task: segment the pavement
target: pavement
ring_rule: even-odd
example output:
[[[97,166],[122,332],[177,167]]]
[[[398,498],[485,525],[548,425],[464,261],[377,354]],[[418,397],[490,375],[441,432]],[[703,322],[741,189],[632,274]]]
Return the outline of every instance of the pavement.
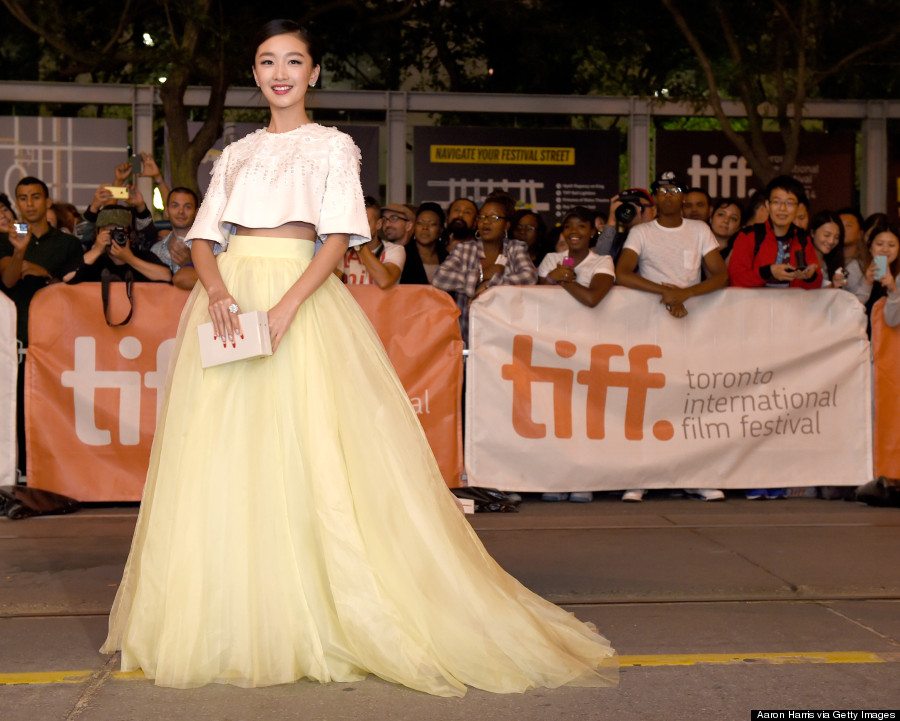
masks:
[[[480,514],[468,517],[488,549],[507,570],[538,593],[596,624],[621,655],[620,684],[612,689],[561,688],[500,696],[472,689],[461,699],[435,698],[370,677],[358,683],[321,685],[310,681],[255,690],[215,685],[188,691],[157,688],[139,674],[119,674],[117,657],[97,652],[106,634],[106,618],[126,557],[136,516],[136,507],[95,506],[70,516],[0,521],[0,721],[139,721],[370,720],[459,721],[749,719],[752,709],[791,710],[900,709],[900,511],[810,498],[750,501],[735,496],[716,504],[657,495],[640,504],[625,504],[608,494],[589,504],[543,503],[528,496],[517,514]]]

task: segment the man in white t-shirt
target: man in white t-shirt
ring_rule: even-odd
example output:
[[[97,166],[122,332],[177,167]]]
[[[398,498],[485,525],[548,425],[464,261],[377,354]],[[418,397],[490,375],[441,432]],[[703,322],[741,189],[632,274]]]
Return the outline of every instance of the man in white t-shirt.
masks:
[[[616,267],[617,281],[620,285],[657,294],[661,297],[661,302],[672,316],[682,319],[688,312],[684,304],[691,297],[706,294],[725,287],[728,281],[727,269],[715,237],[706,222],[682,218],[682,207],[685,187],[670,170],[661,174],[651,186],[657,209],[657,219],[633,228],[626,241]],[[685,489],[686,493],[707,500],[723,500],[724,494],[716,489]],[[641,501],[644,494],[644,489],[627,490],[623,495],[624,501]],[[706,270],[706,279],[701,281],[701,268]]]
[[[688,312],[684,305],[686,299],[715,291],[726,286],[728,281],[727,269],[719,251],[717,242],[707,223],[682,218],[683,186],[672,171],[663,173],[651,186],[657,209],[657,220],[632,228],[616,266],[617,282],[623,286],[658,294],[669,313],[678,318],[686,316]],[[701,270],[705,267],[707,279],[701,281]]]
[[[376,284],[382,289],[389,289],[398,283],[406,258],[405,248],[401,245],[378,237],[383,229],[383,217],[385,210],[394,206],[388,206],[384,209],[379,209],[374,198],[366,197],[366,203],[373,240],[356,248],[347,249],[338,270],[345,284]],[[371,208],[376,212],[370,213]]]

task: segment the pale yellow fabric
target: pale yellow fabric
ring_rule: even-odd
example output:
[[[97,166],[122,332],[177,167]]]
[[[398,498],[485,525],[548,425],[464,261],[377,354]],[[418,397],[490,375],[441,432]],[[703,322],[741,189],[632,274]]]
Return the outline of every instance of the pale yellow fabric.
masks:
[[[534,686],[611,685],[617,681],[616,657],[606,640],[570,614],[536,596],[503,571],[487,553],[447,490],[413,409],[375,333],[354,300],[337,279],[331,276],[303,305],[274,356],[201,370],[195,326],[208,320],[207,295],[199,284],[189,298],[180,323],[169,391],[155,437],[144,497],[131,552],[110,618],[110,633],[102,651],[122,650],[122,670],[141,669],[160,686],[193,687],[214,681],[256,687],[289,682],[305,677],[321,681],[356,681],[369,673],[431,694],[461,696],[468,685],[496,692],[519,692]],[[309,263],[313,243],[289,239],[236,237],[218,261],[225,282],[243,310],[271,308]]]

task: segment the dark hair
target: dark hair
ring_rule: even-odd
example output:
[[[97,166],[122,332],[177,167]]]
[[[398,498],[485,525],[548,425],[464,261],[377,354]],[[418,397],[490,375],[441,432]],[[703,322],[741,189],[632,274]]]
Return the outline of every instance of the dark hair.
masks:
[[[885,213],[879,212],[870,215],[860,222],[861,229],[865,235],[868,231],[871,228],[877,224],[879,225],[886,226],[890,224],[890,217]]]
[[[684,194],[685,196],[691,193],[699,193],[705,196],[708,205],[712,206],[712,199],[709,193],[704,189],[700,187],[691,187],[684,190]]]
[[[166,199],[166,204],[168,204],[169,200],[174,193],[178,193],[189,194],[193,198],[195,206],[199,207],[200,202],[197,193],[193,190],[187,187],[183,186],[178,186],[171,189]]]
[[[461,201],[467,202],[473,205],[477,214],[478,205],[475,201],[470,198],[466,197],[459,197],[450,202],[450,203],[447,207],[447,216],[452,208],[453,205]]]
[[[859,210],[853,207],[849,206],[838,210],[834,212],[839,216],[844,215],[849,215],[854,217],[857,221],[861,229],[862,229],[864,222],[863,218]]]
[[[292,20],[284,19],[273,19],[262,26],[255,37],[253,46],[254,60],[256,51],[264,42],[273,37],[284,34],[293,34],[305,44],[314,66],[319,65],[320,57],[317,44],[307,28]]]
[[[61,228],[65,228],[74,233],[75,226],[82,220],[81,216],[77,209],[74,205],[67,203],[54,203],[50,206],[57,216],[58,224]]]
[[[871,251],[871,245],[876,236],[882,233],[887,232],[893,234],[900,242],[900,227],[896,224],[892,222],[885,213],[875,214],[874,222],[871,223],[865,232],[864,241],[858,252],[858,261],[861,269],[865,272],[873,258]],[[900,272],[900,253],[889,266],[892,275],[897,276]],[[871,215],[867,220],[874,219]]]
[[[9,198],[5,193],[0,193],[0,204],[7,208],[14,218],[14,220],[17,216]]]
[[[366,209],[371,208],[375,208],[380,211],[380,203],[375,197],[367,194],[364,198],[364,206]]]
[[[809,209],[809,204],[805,189],[802,183],[794,177],[787,175],[781,175],[772,179],[766,186],[764,193],[766,200],[770,200],[774,190],[779,189],[792,194],[797,198],[798,203],[804,203]]]
[[[583,206],[575,206],[567,211],[561,222],[561,226],[565,226],[567,221],[572,218],[576,218],[591,225],[593,229],[596,216],[595,212]]]
[[[760,207],[762,207],[767,200],[767,195],[762,192],[756,192],[748,198],[744,207],[742,216],[741,225],[743,227],[750,225],[753,218]]]
[[[28,185],[39,185],[43,190],[45,197],[49,198],[49,189],[45,182],[33,176],[26,176],[17,182],[15,187],[16,193],[21,186]]]
[[[713,214],[719,209],[733,205],[736,206],[741,213],[743,212],[741,203],[737,198],[731,197],[722,197],[724,198],[719,198],[711,202],[711,214]]]
[[[515,213],[515,201],[507,192],[500,190],[494,190],[485,198],[481,206],[482,209],[487,203],[493,203],[501,205],[504,210],[504,218],[510,222]]]
[[[831,211],[819,211],[810,219],[809,232],[811,242],[816,230],[820,227],[828,223],[832,223],[836,225],[838,229],[838,242],[833,249],[823,256],[829,278],[833,278],[836,270],[844,265],[843,249],[844,241],[844,228],[842,223],[838,214]]]
[[[428,211],[435,213],[438,217],[441,226],[445,225],[446,217],[443,209],[435,202],[423,202],[418,207],[415,212],[416,219],[422,213]]]
[[[536,267],[543,260],[547,253],[555,250],[555,240],[551,239],[547,226],[542,216],[536,211],[529,208],[523,208],[516,211],[513,215],[510,227],[511,237],[515,229],[525,217],[534,216],[536,220],[536,229],[534,242],[529,247],[529,254]]]

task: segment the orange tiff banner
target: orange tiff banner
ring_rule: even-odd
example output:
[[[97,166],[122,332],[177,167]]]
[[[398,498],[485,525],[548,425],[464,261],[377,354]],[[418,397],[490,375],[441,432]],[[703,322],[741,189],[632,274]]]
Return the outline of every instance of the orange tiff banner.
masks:
[[[181,310],[188,294],[167,284],[134,283],[135,315],[126,326],[108,327],[103,316],[99,283],[72,285],[57,284],[40,291],[31,303],[25,396],[28,485],[61,493],[82,501],[135,501],[141,498],[157,415],[163,403],[167,372]],[[462,346],[457,321],[458,309],[449,296],[428,286],[405,286],[385,292],[373,287],[355,287],[350,290],[367,314],[383,342],[423,426],[448,486],[459,486],[462,469],[461,414]],[[124,318],[128,311],[123,282],[112,284],[110,316],[114,321]]]
[[[890,478],[900,478],[900,328],[893,328],[886,325],[883,318],[883,308],[885,301],[881,300],[874,306],[872,314],[872,342],[874,361],[874,404],[875,412],[874,435],[874,466],[875,476],[886,476]]]

